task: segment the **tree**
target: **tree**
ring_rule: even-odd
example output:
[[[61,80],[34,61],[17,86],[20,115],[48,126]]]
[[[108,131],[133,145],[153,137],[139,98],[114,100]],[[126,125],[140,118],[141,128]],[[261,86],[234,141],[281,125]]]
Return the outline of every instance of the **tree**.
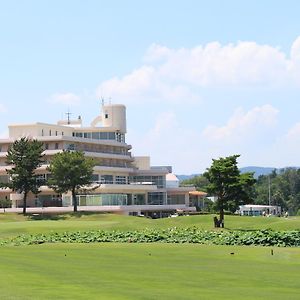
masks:
[[[292,168],[287,168],[285,169],[281,169],[278,174],[274,171],[268,175],[261,175],[258,179],[256,185],[256,189],[255,204],[266,204],[277,205],[281,206],[283,210],[288,210],[291,215],[296,214],[300,206],[300,169]]]
[[[241,155],[233,155],[225,158],[213,159],[213,162],[210,168],[208,168],[204,175],[208,180],[209,184],[207,187],[207,191],[211,194],[217,196],[216,206],[220,214],[219,219],[217,223],[218,227],[220,226],[224,227],[224,210],[229,210],[233,212],[237,209],[239,205],[246,202],[250,202],[254,191],[253,187],[255,180],[253,177],[253,173],[247,173],[241,174],[237,166],[237,158]]]
[[[92,179],[93,169],[94,163],[92,159],[84,156],[83,152],[79,151],[63,151],[63,152],[55,154],[52,160],[48,169],[51,173],[50,179],[48,181],[48,185],[52,188],[58,193],[65,193],[71,190],[74,210],[75,213],[77,210],[77,200],[76,195],[79,189],[92,183]]]
[[[16,192],[23,193],[23,214],[26,214],[27,198],[29,191],[35,194],[39,194],[39,190],[40,184],[34,171],[42,164],[43,160],[43,143],[36,140],[31,140],[23,136],[21,139],[15,141],[10,147],[7,154],[6,159],[6,163],[13,166],[12,168],[6,170],[11,179],[9,183],[5,184],[9,188]]]
[[[209,183],[207,179],[207,178],[202,175],[197,175],[189,179],[183,180],[181,183],[182,186],[189,185],[194,185],[198,191],[199,190],[206,192],[206,188]]]

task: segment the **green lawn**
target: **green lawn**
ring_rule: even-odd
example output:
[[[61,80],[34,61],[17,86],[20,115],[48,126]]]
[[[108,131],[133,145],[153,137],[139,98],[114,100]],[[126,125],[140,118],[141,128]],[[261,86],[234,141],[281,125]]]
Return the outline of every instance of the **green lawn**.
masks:
[[[190,244],[137,244],[127,243],[121,244],[106,243],[102,244],[46,244],[26,246],[0,246],[0,256],[1,262],[0,275],[1,299],[7,300],[23,299],[156,299],[299,299],[300,291],[300,248],[272,248],[275,254],[271,256],[271,248],[263,247],[214,246]],[[54,216],[43,216],[43,220],[35,220],[38,216],[24,216],[16,214],[0,214],[0,238],[11,237],[24,233],[41,233],[97,229],[114,230],[128,230],[150,228],[182,227],[195,226],[207,230],[213,230],[212,216],[188,216],[156,220],[107,214],[69,214]],[[280,218],[270,218],[225,216],[226,229],[243,229],[247,230],[269,228],[276,230],[300,229],[300,217]]]
[[[300,289],[300,250],[296,248],[275,248],[272,256],[270,248],[256,247],[241,247],[164,244],[47,244],[33,246],[7,247],[0,247],[1,266],[0,273],[1,299],[274,299],[299,299]]]
[[[109,214],[93,214],[89,213],[85,214],[79,213],[78,215],[68,214],[48,216],[44,216],[42,220],[34,220],[43,217],[41,216],[24,216],[16,214],[0,214],[0,238],[15,236],[21,234],[32,233],[46,233],[52,230],[56,232],[97,229],[114,230],[136,230],[148,228],[188,227],[193,226],[206,230],[213,230],[213,215],[184,216],[175,218],[152,219],[137,217],[124,216]],[[258,217],[225,216],[225,228],[234,230],[239,229],[247,230],[268,228],[276,230],[291,230],[300,228],[300,217],[279,218],[275,217],[268,218]]]

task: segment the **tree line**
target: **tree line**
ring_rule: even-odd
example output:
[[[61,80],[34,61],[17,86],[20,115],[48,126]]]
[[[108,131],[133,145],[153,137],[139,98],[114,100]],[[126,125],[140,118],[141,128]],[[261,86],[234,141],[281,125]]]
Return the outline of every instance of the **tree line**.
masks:
[[[281,206],[284,211],[288,211],[290,215],[300,215],[300,168],[285,168],[278,170],[274,169],[270,175],[260,175],[255,181],[249,190],[249,198],[245,201],[241,201],[246,204],[273,205]],[[186,180],[181,181],[181,185],[194,185],[197,190],[208,192],[208,196],[213,196],[214,194],[209,188],[210,182],[205,173]],[[217,204],[212,203],[208,207],[211,212],[217,211]],[[228,211],[233,212],[238,208],[236,206],[228,207]]]

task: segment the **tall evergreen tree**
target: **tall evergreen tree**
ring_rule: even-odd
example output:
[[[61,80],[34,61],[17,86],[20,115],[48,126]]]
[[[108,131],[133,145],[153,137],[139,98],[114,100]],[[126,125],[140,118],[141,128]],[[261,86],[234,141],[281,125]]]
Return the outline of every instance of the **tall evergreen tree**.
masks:
[[[79,189],[92,183],[92,179],[93,169],[94,163],[92,159],[84,156],[83,152],[79,151],[63,151],[63,152],[55,154],[52,160],[48,169],[51,173],[51,177],[48,182],[48,185],[52,188],[58,193],[65,193],[71,190],[74,210],[75,213],[77,210],[77,200],[76,195]]]
[[[218,210],[220,214],[218,222],[218,226],[224,227],[224,210],[235,211],[240,204],[251,201],[252,194],[255,181],[253,177],[253,173],[247,173],[241,174],[237,166],[237,158],[241,155],[233,155],[225,158],[213,159],[213,162],[210,168],[208,168],[204,175],[208,180],[209,184],[207,187],[207,191],[212,195],[217,195],[217,200],[216,205]]]
[[[43,143],[36,140],[31,140],[23,136],[21,139],[15,141],[10,147],[7,154],[6,158],[6,162],[8,165],[12,165],[12,168],[6,170],[10,178],[10,182],[6,185],[14,191],[19,193],[23,193],[23,214],[27,213],[26,212],[27,200],[28,193],[31,192],[35,194],[39,193],[39,188],[40,184],[37,180],[37,176],[34,171],[42,164],[43,160]]]

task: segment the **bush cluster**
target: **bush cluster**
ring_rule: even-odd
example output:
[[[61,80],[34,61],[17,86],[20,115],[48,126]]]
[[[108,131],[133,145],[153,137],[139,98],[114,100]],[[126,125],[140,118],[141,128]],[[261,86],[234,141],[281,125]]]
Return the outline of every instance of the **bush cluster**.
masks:
[[[193,227],[191,228],[171,228],[163,230],[159,229],[147,229],[140,231],[109,231],[97,230],[57,233],[53,232],[48,234],[22,235],[14,238],[0,241],[0,245],[27,245],[47,243],[101,243],[106,242],[129,243],[151,243],[155,242],[164,243],[192,243],[212,245],[236,245],[267,246],[290,247],[300,247],[300,231],[277,231],[267,230],[245,231],[204,231]]]

